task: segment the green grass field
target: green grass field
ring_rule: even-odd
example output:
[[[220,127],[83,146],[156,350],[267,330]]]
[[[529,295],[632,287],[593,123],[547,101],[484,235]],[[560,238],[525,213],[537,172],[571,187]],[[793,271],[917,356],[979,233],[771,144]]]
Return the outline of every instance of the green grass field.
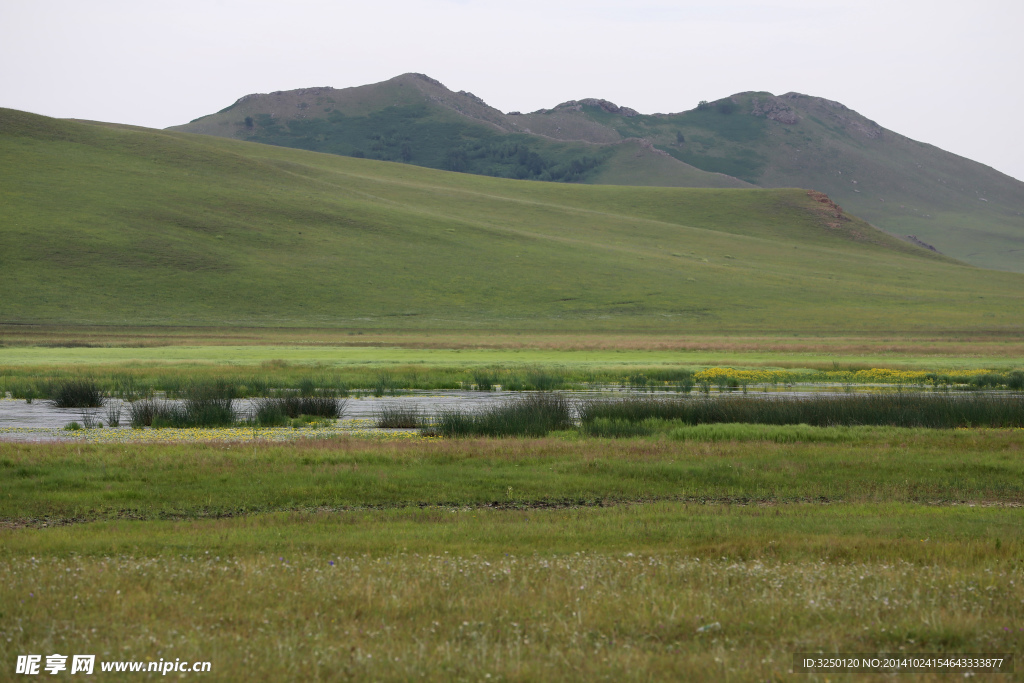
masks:
[[[168,446],[4,444],[0,465],[6,473],[0,509],[3,518],[91,519],[122,515],[132,519],[217,516],[278,510],[419,505],[592,505],[603,501],[710,500],[776,504],[799,501],[948,503],[953,502],[1024,502],[1024,465],[1020,461],[1022,430],[932,430],[859,427],[837,442],[777,443],[768,439],[681,442],[663,439],[629,440],[446,440],[435,443],[378,443],[361,439],[281,445],[251,443]]]
[[[4,110],[0,143],[0,200],[3,204],[0,320],[6,323],[292,327],[331,327],[337,329],[480,330],[689,334],[700,333],[815,334],[1020,334],[1024,276],[967,267],[887,236],[854,217],[845,221],[801,190],[706,190],[567,185],[488,178],[199,136],[60,121]]]
[[[793,652],[1014,652],[1024,641],[1024,546],[1019,431],[859,429],[839,443],[680,442],[657,438],[615,441],[567,438],[381,443],[352,439],[291,445],[66,445],[0,444],[0,583],[0,654],[6,661],[26,652],[96,652],[100,659],[175,659],[212,661],[216,679],[531,680],[779,680],[789,677]],[[947,680],[937,673],[917,680]]]

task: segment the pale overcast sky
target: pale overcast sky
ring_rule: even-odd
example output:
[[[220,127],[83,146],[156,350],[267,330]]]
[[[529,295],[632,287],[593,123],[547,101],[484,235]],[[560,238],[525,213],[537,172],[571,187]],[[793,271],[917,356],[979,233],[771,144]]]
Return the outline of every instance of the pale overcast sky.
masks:
[[[384,0],[355,2],[316,0],[179,0],[172,2],[97,0],[0,0],[0,106],[55,116],[111,121],[163,128],[223,109],[244,94],[313,86],[349,87],[376,82],[407,72],[424,72],[454,90],[469,90],[500,110],[530,111],[585,97],[601,97],[646,113],[681,111],[741,91],[800,92],[837,100],[894,131],[975,160],[1024,180],[1021,134],[1024,3],[1019,0],[766,0],[677,1],[630,0]]]

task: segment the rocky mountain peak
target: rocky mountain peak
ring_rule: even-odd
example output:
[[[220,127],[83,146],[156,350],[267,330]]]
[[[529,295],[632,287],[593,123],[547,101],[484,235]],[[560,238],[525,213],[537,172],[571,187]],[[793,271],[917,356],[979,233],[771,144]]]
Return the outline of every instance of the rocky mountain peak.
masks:
[[[542,110],[543,114],[556,111],[582,111],[584,106],[599,107],[603,112],[629,117],[639,116],[639,112],[629,107],[621,107],[607,100],[595,98],[587,98],[579,100],[572,100],[564,102],[549,110]]]

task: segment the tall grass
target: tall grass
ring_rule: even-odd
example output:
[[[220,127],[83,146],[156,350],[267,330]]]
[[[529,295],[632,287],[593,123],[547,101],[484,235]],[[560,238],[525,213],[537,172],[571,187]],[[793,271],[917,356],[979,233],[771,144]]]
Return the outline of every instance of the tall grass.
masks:
[[[680,421],[687,424],[728,423],[751,423],[785,425],[805,424],[820,427],[866,425],[941,428],[972,427],[1024,427],[1024,396],[961,395],[902,393],[871,395],[816,396],[809,398],[790,397],[766,399],[751,397],[661,399],[645,397],[637,397],[611,401],[582,401],[578,407],[581,424],[587,426],[600,419],[638,423],[652,419]]]
[[[49,401],[56,408],[79,408],[100,407],[104,405],[105,398],[102,391],[97,383],[90,379],[65,379],[54,382],[49,389]]]
[[[404,383],[398,381],[393,378],[390,372],[383,372],[376,375],[371,388],[373,394],[379,397],[386,394],[391,395],[396,395],[400,388],[404,388]]]
[[[155,399],[144,399],[128,403],[129,420],[132,427],[137,429],[145,427],[152,426],[154,421],[161,410],[163,404]]]
[[[289,417],[285,412],[281,404],[281,399],[265,398],[253,400],[248,418],[251,423],[261,427],[272,427],[285,425],[289,422]]]
[[[261,426],[271,426],[283,424],[289,419],[296,419],[303,415],[334,419],[342,418],[347,406],[347,400],[336,396],[323,394],[307,395],[290,394],[284,396],[269,398],[258,399],[253,402],[253,409],[250,419]]]
[[[136,401],[146,396],[151,392],[151,388],[143,384],[138,377],[132,374],[115,374],[109,382],[111,394],[126,401]]]
[[[393,403],[378,407],[374,412],[374,423],[376,427],[381,428],[416,429],[424,426],[427,421],[426,415],[418,407],[402,405]]]
[[[133,427],[137,428],[145,426],[160,427],[218,427],[235,425],[238,421],[233,404],[237,391],[236,386],[221,380],[213,382],[194,384],[183,389],[185,397],[183,401],[174,403],[147,399],[129,403],[130,420]]]
[[[122,410],[122,404],[114,401],[108,403],[106,412],[107,422],[109,427],[116,427],[120,426]]]
[[[500,379],[498,375],[491,371],[479,370],[473,372],[473,381],[478,391],[492,391],[495,387],[495,385],[500,384]]]
[[[478,412],[469,412],[459,409],[439,410],[432,425],[423,429],[425,434],[449,437],[472,436],[542,436],[553,430],[570,429],[573,425],[571,402],[565,397],[557,394],[544,393],[521,397],[511,401],[488,407]]]

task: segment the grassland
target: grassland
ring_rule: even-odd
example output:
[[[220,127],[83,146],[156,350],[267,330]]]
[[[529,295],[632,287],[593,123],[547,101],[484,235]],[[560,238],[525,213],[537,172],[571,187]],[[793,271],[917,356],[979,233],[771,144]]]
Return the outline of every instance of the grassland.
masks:
[[[0,145],[0,197],[6,210],[0,240],[5,259],[0,276],[0,319],[7,323],[328,327],[343,330],[527,330],[548,332],[817,334],[1020,334],[1022,275],[969,268],[892,238],[851,217],[842,217],[801,190],[703,190],[585,186],[503,180],[266,146],[218,138],[58,121],[5,110]]]
[[[540,440],[465,440],[384,444],[356,439],[283,445],[252,443],[131,446],[123,444],[2,444],[0,466],[5,470],[0,516],[6,519],[47,519],[54,521],[125,516],[130,519],[218,516],[271,511],[357,508],[361,506],[479,506],[592,505],[600,503],[661,500],[720,501],[772,504],[800,501],[942,503],[1024,502],[1021,430],[924,430],[864,427],[851,430],[838,442],[777,443],[764,438],[716,443],[651,439],[603,441],[576,438]]]
[[[217,679],[285,678],[311,680],[538,680],[778,680],[788,676],[794,652],[1013,652],[1022,644],[1024,534],[1019,507],[1023,502],[1020,431],[858,429],[838,442],[781,444],[759,439],[681,442],[660,438],[608,441],[564,436],[537,440],[474,440],[384,444],[355,439],[282,445],[222,444],[116,446],[0,444],[0,583],[0,658],[28,652],[96,652],[103,659],[211,659]]]
[[[174,130],[231,137],[341,154],[349,154],[495,176],[606,184],[696,187],[801,187],[825,192],[851,212],[896,236],[915,235],[941,252],[982,267],[1024,272],[1024,252],[1019,217],[1024,204],[1024,183],[988,167],[898,134],[837,102],[795,93],[744,92],[676,114],[642,115],[595,100],[574,101],[528,114],[506,115],[465,92],[455,93],[421,74],[405,74],[381,83],[342,90],[320,88],[250,96],[221,111]]]
[[[900,391],[930,391],[1019,390],[1024,377],[1024,362],[987,358],[915,358],[913,363],[768,362],[764,365],[709,365],[686,362],[684,353],[624,351],[596,352],[461,350],[423,350],[360,348],[319,349],[276,347],[174,347],[138,349],[13,347],[5,350],[8,364],[0,364],[0,395],[18,399],[54,399],[64,385],[83,383],[102,395],[134,400],[163,391],[168,397],[185,397],[192,387],[215,384],[229,386],[234,397],[269,397],[292,391],[328,391],[341,396],[354,392],[394,395],[411,390],[483,390],[522,391],[564,389],[628,388],[635,391],[764,393],[789,390]],[[731,360],[754,360],[741,354]]]
[[[0,660],[31,652],[93,652],[109,659],[176,658],[214,661],[216,679],[529,680],[776,680],[788,674],[793,651],[1019,651],[1024,600],[1021,430],[935,430],[876,428],[674,428],[637,439],[597,439],[571,429],[544,439],[378,441],[347,437],[274,444],[246,435],[220,443],[0,444]],[[58,121],[0,109],[0,292],[0,381],[5,389],[75,376],[177,391],[196,379],[269,386],[451,386],[532,372],[577,381],[669,380],[712,366],[840,374],[876,367],[905,371],[1006,372],[1024,366],[1022,276],[968,267],[895,241],[800,191],[700,191],[572,186],[502,180],[172,133]]]

